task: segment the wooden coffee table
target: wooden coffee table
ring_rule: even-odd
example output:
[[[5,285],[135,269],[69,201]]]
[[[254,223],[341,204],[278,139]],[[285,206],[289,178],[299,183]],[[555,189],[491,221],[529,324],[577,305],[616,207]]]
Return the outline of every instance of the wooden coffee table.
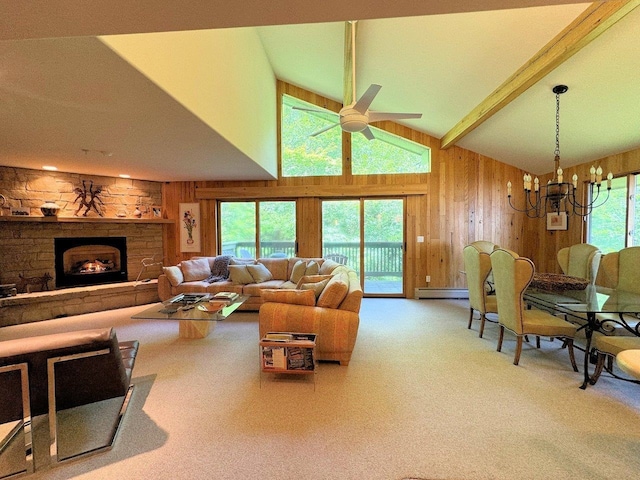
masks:
[[[205,338],[215,326],[216,322],[224,320],[241,306],[249,297],[248,295],[241,295],[218,312],[212,313],[206,310],[206,306],[211,298],[208,294],[185,294],[192,296],[200,296],[202,299],[193,303],[189,303],[185,305],[180,305],[176,303],[170,303],[177,297],[174,297],[162,303],[158,303],[130,317],[135,320],[179,320],[179,338],[197,339]]]

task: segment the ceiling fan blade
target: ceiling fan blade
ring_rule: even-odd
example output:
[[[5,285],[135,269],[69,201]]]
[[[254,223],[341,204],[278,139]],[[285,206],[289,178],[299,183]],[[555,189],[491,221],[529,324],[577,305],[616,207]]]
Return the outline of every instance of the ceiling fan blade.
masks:
[[[419,113],[400,113],[378,112],[374,112],[370,111],[368,115],[369,117],[369,122],[375,122],[387,120],[395,120],[408,119],[421,118],[423,114]]]
[[[379,91],[382,87],[376,84],[372,84],[358,100],[353,107],[356,111],[364,115],[372,102]]]
[[[344,58],[343,91],[343,106],[349,105],[355,101],[355,49],[356,27],[357,21],[347,21],[345,24],[344,51]]]
[[[373,133],[368,126],[363,130],[360,132],[369,140],[374,140],[375,138],[374,134]]]
[[[323,133],[331,129],[340,125],[339,123],[335,123],[335,124],[330,125],[319,130],[311,134],[310,136],[314,137]]]

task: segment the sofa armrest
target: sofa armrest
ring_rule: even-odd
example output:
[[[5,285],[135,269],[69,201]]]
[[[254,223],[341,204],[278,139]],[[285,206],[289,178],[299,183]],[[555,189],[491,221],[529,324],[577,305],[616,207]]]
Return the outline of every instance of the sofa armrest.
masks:
[[[161,301],[163,302],[174,296],[172,293],[172,287],[170,282],[168,278],[165,274],[161,274],[158,278],[158,295]]]

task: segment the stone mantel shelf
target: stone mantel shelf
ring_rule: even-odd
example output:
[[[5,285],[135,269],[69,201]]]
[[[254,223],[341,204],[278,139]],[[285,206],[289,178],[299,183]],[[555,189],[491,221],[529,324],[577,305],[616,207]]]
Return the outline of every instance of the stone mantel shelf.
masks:
[[[94,217],[62,217],[28,216],[1,216],[0,221],[13,222],[30,222],[53,223],[136,223],[159,224],[172,224],[176,222],[172,219],[144,218],[116,218]]]

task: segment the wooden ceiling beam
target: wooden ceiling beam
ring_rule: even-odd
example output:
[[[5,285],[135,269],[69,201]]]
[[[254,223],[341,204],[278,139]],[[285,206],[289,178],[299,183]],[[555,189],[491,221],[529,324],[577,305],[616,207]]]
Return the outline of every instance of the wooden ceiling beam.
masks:
[[[448,132],[441,138],[441,149],[449,148],[500,110],[537,82],[603,33],[634,9],[640,5],[640,0],[611,0],[593,3],[579,16],[548,43]]]

